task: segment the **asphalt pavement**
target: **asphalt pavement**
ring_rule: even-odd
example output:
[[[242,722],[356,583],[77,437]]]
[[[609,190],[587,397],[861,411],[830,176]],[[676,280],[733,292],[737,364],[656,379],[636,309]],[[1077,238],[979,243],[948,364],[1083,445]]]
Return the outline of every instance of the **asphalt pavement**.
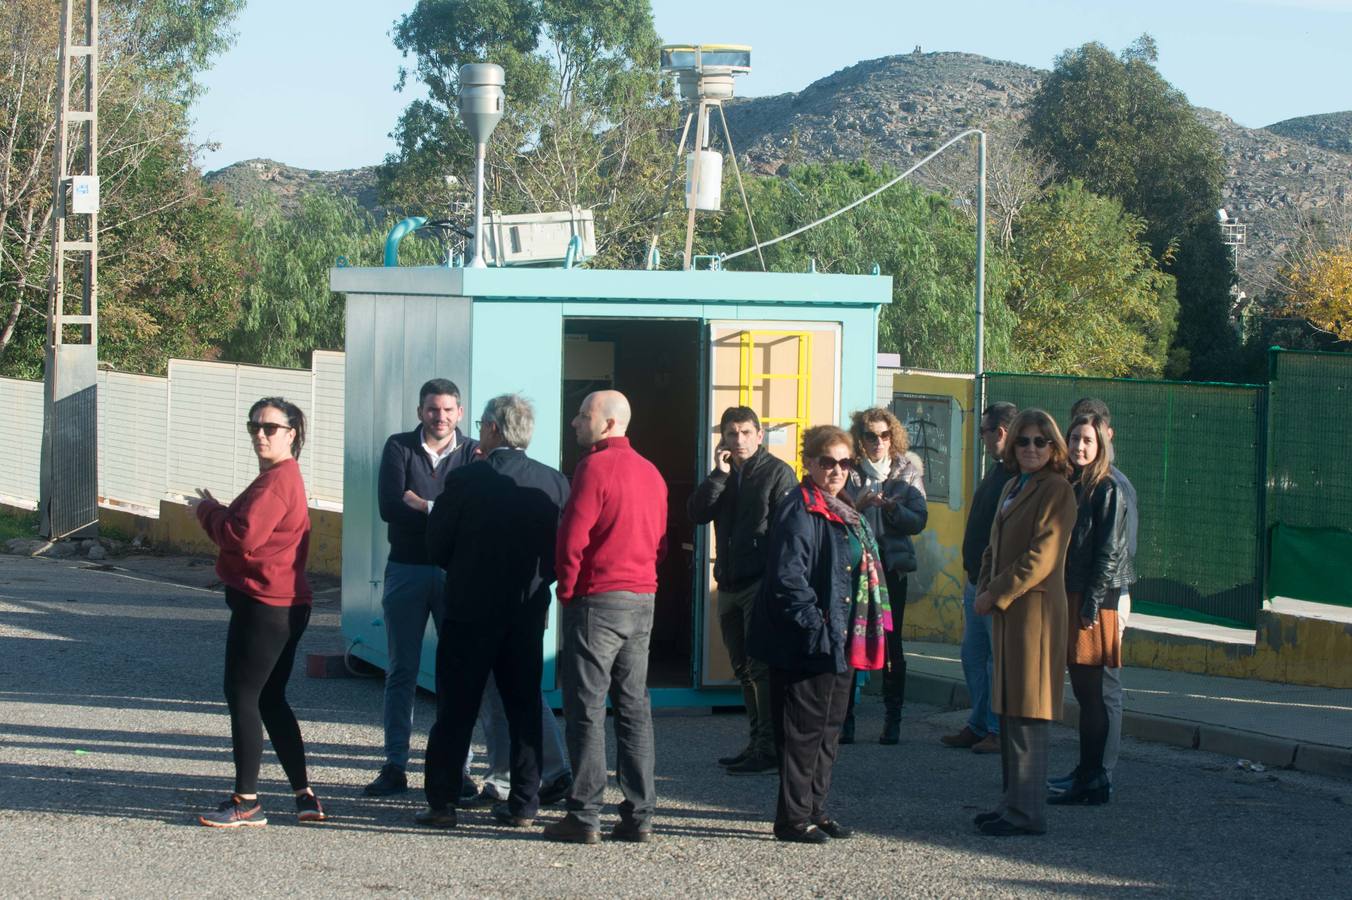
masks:
[[[878,746],[881,705],[869,696],[860,703],[859,744],[841,748],[830,812],[858,835],[820,847],[783,845],[770,837],[775,779],[727,776],[713,762],[745,741],[740,715],[662,715],[655,719],[660,806],[654,843],[569,846],[494,825],[486,811],[465,811],[460,828],[446,833],[413,826],[419,793],[372,801],[360,791],[381,765],[381,683],[378,678],[310,679],[298,669],[289,689],[307,741],[313,781],[333,819],[323,825],[299,825],[276,758],[266,754],[261,791],[271,825],[228,833],[195,825],[194,815],[227,795],[231,778],[228,722],[220,692],[226,609],[207,568],[185,564],[136,568],[0,555],[0,885],[7,896],[312,896],[352,893],[386,896],[923,896],[927,897],[1120,896],[1254,897],[1343,895],[1352,879],[1352,782],[1297,770],[1237,768],[1235,756],[1126,738],[1114,802],[1102,808],[1051,808],[1049,834],[1034,838],[987,838],[974,832],[970,817],[993,806],[1000,791],[999,757],[945,749],[937,737],[962,725],[963,712],[909,702],[900,746]],[[341,645],[335,593],[318,603],[302,651],[330,651]],[[1052,744],[1054,773],[1074,765],[1075,733],[1057,725]],[[433,708],[429,696],[418,700],[416,756]]]

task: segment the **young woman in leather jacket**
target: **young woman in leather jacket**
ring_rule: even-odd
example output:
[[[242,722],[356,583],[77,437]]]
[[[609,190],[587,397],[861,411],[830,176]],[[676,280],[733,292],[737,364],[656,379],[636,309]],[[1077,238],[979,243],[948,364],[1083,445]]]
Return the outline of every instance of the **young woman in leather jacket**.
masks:
[[[1100,416],[1090,414],[1074,419],[1067,439],[1078,511],[1067,554],[1065,581],[1069,606],[1067,660],[1072,687],[1080,709],[1080,758],[1069,790],[1048,800],[1055,805],[1108,803],[1111,789],[1102,763],[1109,725],[1103,695],[1103,670],[1121,665],[1121,641],[1117,618],[1118,599],[1123,589],[1134,581],[1133,563],[1129,549],[1126,502],[1111,472],[1111,448],[1108,425]]]

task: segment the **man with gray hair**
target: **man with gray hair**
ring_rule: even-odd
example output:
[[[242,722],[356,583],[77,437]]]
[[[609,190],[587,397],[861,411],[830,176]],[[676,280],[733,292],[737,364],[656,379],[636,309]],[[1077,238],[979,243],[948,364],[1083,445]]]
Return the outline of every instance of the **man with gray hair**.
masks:
[[[534,425],[534,408],[523,396],[508,393],[489,400],[479,424],[481,460],[452,472],[428,519],[427,550],[432,561],[446,569],[444,622],[436,659],[437,718],[429,736],[424,783],[428,807],[414,818],[419,824],[435,827],[455,827],[460,763],[467,753],[487,681],[492,675],[507,719],[510,747],[510,786],[507,800],[493,808],[494,819],[513,828],[529,825],[538,811],[541,779],[543,639],[554,577],[555,544],[561,511],[570,491],[561,473],[526,456]]]

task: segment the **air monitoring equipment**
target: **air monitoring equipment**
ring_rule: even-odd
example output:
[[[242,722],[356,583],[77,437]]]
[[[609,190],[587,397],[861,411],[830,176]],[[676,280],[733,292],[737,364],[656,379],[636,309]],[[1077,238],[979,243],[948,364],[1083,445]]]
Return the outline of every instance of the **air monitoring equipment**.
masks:
[[[467,64],[459,69],[459,110],[461,118],[475,143],[476,167],[475,178],[474,225],[474,247],[470,267],[479,268],[487,267],[483,257],[483,219],[486,145],[504,113],[505,101],[505,75],[502,67],[494,64]]]
[[[732,166],[749,220],[751,216],[721,102],[733,97],[733,78],[751,72],[751,46],[728,44],[674,44],[661,47],[660,66],[662,74],[676,76],[682,99],[691,105],[685,119],[677,153],[677,167],[684,159],[686,171],[685,195],[688,214],[683,268],[691,269],[695,217],[697,210],[717,210],[721,208],[722,154],[710,148],[710,111],[717,109]],[[685,149],[692,121],[696,124],[693,150],[686,156]],[[752,222],[751,229],[752,237],[759,245]]]

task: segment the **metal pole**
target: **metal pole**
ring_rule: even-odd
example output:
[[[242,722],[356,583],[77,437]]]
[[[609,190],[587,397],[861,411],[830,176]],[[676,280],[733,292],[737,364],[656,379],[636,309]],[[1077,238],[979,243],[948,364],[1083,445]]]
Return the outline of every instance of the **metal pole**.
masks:
[[[474,224],[474,250],[472,259],[469,267],[478,268],[485,268],[486,264],[483,257],[484,240],[483,223],[484,191],[486,144],[480,143],[476,145],[476,162]]]
[[[977,215],[976,234],[974,385],[974,406],[973,491],[980,476],[983,459],[983,447],[980,433],[981,423],[981,413],[984,408],[984,387],[983,383],[984,357],[984,302],[986,218],[985,200],[986,178],[986,136],[984,131],[978,131],[978,174],[976,196]]]
[[[692,257],[698,193],[700,184],[702,152],[708,139],[708,114],[707,101],[700,99],[698,108],[696,123],[695,154],[690,175],[690,189],[686,194],[688,209],[684,252],[683,269],[690,271],[693,267]]]

